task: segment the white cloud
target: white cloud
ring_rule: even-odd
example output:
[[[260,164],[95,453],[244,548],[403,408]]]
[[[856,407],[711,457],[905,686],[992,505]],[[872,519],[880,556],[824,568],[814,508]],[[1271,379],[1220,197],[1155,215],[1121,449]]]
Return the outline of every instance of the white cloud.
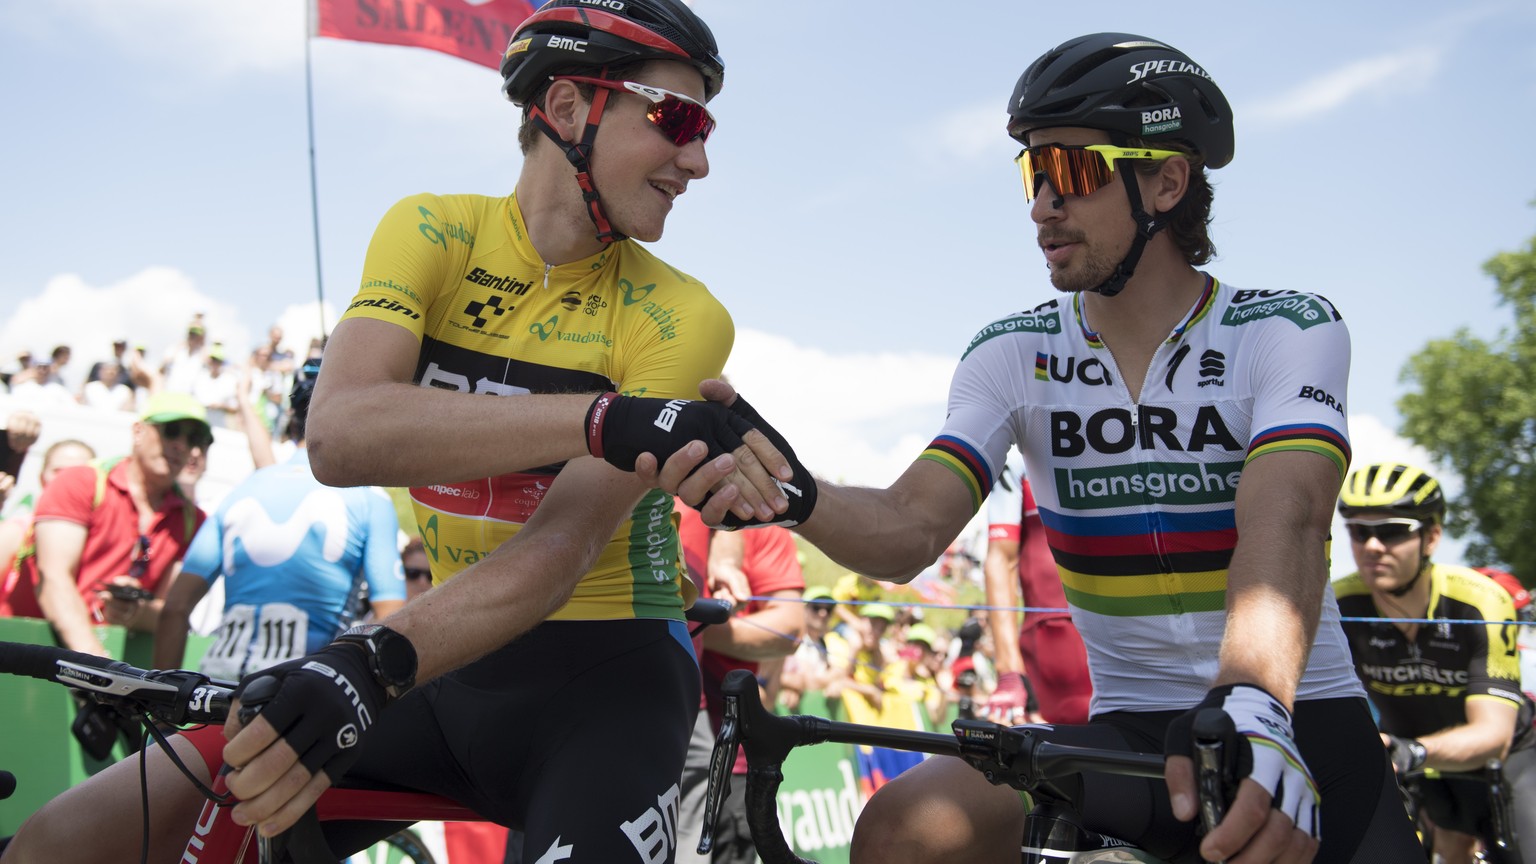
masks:
[[[1008,149],[1003,131],[1006,124],[1006,115],[1002,105],[992,105],[958,108],[936,117],[926,119],[915,133],[919,137],[917,146],[921,153],[937,161],[975,161]]]
[[[1329,113],[1353,101],[1394,90],[1416,89],[1431,79],[1441,66],[1443,49],[1438,47],[1415,47],[1396,52],[1363,59],[1307,80],[1287,92],[1246,109],[1242,115],[1260,123],[1277,123],[1307,119]]]
[[[30,349],[35,356],[46,356],[55,345],[69,345],[73,351],[69,373],[77,384],[92,362],[109,357],[112,340],[125,337],[133,344],[147,347],[149,360],[158,362],[166,349],[185,336],[185,328],[194,312],[204,312],[210,342],[222,342],[236,353],[251,343],[252,331],[240,320],[235,305],[216,299],[197,288],[186,274],[170,267],[149,268],[120,281],[104,286],[91,286],[74,273],[53,277],[40,292],[23,300],[6,317],[0,331],[0,356],[7,366],[22,349]]]

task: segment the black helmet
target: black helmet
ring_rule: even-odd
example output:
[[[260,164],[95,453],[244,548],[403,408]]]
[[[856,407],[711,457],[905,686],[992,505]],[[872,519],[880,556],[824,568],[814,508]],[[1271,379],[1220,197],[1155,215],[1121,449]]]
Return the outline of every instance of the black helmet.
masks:
[[[1117,144],[1130,137],[1151,141],[1178,141],[1200,153],[1209,169],[1221,168],[1233,159],[1234,141],[1231,107],[1208,73],[1183,53],[1160,41],[1123,33],[1102,33],[1071,39],[1037,59],[1020,77],[1009,105],[1009,134],[1023,143],[1029,130],[1044,127],[1082,127],[1107,130]]]
[[[504,93],[514,104],[525,106],[557,70],[586,66],[595,68],[644,60],[676,60],[694,65],[705,78],[706,101],[722,89],[724,69],[714,37],[705,23],[678,0],[550,0],[520,25],[508,45],[501,66]]]
[[[1353,472],[1345,479],[1338,503],[1339,514],[1348,518],[1363,512],[1374,511],[1387,512],[1397,516],[1435,523],[1442,522],[1447,507],[1441,486],[1431,475],[1416,467],[1404,463],[1384,462],[1365,466]]]
[[[293,383],[289,396],[289,437],[295,440],[303,440],[306,436],[307,418],[313,392],[321,366],[321,358],[308,358],[294,375]]]

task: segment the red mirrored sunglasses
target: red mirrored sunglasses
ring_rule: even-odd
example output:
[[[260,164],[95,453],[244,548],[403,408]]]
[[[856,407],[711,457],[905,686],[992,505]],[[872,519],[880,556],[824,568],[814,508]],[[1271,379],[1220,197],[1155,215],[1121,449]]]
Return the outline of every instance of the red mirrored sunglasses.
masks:
[[[632,81],[621,81],[582,76],[553,76],[550,80],[563,80],[641,96],[652,103],[646,115],[651,123],[674,144],[681,147],[696,139],[706,141],[715,128],[716,122],[705,106],[691,97],[661,88]]]

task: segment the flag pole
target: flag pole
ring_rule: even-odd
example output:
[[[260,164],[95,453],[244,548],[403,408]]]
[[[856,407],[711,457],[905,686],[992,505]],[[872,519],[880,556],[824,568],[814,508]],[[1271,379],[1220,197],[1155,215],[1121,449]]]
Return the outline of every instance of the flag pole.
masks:
[[[306,30],[304,42],[305,80],[308,126],[308,147],[311,193],[312,222],[316,275],[316,284],[321,339],[328,337],[325,314],[318,207],[313,99],[310,44],[312,40],[318,13],[313,4],[314,0],[306,0]]]

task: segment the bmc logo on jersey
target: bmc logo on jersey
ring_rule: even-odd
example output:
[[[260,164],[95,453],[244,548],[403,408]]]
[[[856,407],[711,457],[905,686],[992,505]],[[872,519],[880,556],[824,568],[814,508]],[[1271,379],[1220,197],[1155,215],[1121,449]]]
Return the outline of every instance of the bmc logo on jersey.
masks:
[[[1042,381],[1053,380],[1065,383],[1070,383],[1075,380],[1079,383],[1092,386],[1107,385],[1112,383],[1107,367],[1096,358],[1089,358],[1081,361],[1073,357],[1063,358],[1043,352],[1036,352],[1035,378]]]
[[[1230,431],[1216,407],[1211,405],[1200,406],[1187,426],[1181,427],[1178,414],[1174,409],[1158,406],[1138,405],[1134,421],[1130,409],[1117,407],[1104,409],[1085,416],[1073,411],[1055,411],[1051,413],[1052,455],[1059,457],[1077,457],[1090,450],[1103,454],[1120,454],[1137,447],[1142,450],[1203,452],[1207,451],[1240,452],[1244,449]]]

